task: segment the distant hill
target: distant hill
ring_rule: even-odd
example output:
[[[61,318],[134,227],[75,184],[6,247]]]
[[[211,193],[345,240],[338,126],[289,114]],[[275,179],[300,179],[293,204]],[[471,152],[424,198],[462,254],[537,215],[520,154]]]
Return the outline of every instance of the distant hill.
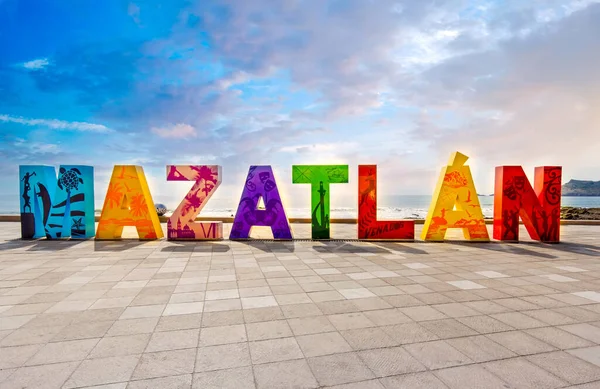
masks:
[[[573,179],[568,182],[562,186],[562,196],[600,196],[600,181],[591,181],[575,180]]]

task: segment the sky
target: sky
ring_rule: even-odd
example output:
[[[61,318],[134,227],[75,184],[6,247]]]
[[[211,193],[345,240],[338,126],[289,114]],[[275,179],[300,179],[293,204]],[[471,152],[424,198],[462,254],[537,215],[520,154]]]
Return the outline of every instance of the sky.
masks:
[[[534,166],[563,165],[563,182],[574,179],[600,180],[600,1],[584,0],[202,0],[128,1],[0,0],[0,211],[18,211],[18,166],[26,164],[78,164],[95,166],[96,208],[101,208],[112,169],[115,164],[139,164],[145,169],[154,200],[174,209],[191,185],[166,181],[166,164],[218,164],[223,166],[222,185],[212,198],[213,206],[236,206],[249,165],[271,164],[286,202],[295,207],[309,207],[308,186],[291,184],[292,164],[349,164],[351,183],[332,186],[332,194],[341,207],[355,203],[358,164],[377,164],[380,195],[432,195],[440,170],[454,150],[467,154],[478,192],[492,194],[495,165],[522,165],[532,178]]]

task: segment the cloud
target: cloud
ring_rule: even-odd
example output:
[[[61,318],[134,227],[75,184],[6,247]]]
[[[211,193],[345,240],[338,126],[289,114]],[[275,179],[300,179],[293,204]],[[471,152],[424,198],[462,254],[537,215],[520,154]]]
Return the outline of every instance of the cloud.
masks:
[[[33,60],[30,61],[22,63],[22,67],[28,70],[34,71],[41,70],[47,67],[50,63],[48,59],[46,58],[42,58]]]
[[[0,115],[0,122],[21,124],[28,126],[41,126],[57,130],[69,130],[87,132],[98,132],[105,133],[113,131],[104,125],[91,123],[74,121],[72,122],[55,119],[34,119],[4,115]]]
[[[167,127],[163,127],[159,128],[153,127],[150,131],[162,138],[180,139],[184,139],[192,137],[196,137],[198,135],[196,129],[188,124],[180,123]]]

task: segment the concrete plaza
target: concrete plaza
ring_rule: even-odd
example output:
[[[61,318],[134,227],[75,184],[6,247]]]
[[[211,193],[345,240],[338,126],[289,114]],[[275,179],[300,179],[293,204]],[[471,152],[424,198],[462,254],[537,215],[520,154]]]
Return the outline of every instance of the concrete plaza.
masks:
[[[162,241],[19,241],[19,223],[0,223],[0,388],[188,388],[344,388],[348,389],[417,388],[483,389],[488,388],[600,388],[600,226],[562,226],[562,244],[518,243],[369,243],[353,241],[231,242],[182,243]],[[340,239],[356,237],[355,225],[333,225],[333,235]],[[309,238],[309,224],[292,225],[297,238]]]

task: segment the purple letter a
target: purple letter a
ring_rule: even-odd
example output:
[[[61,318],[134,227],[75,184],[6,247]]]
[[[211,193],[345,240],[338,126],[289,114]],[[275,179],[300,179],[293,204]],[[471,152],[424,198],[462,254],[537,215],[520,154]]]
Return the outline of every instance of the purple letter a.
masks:
[[[292,234],[279,193],[272,169],[270,165],[264,166],[251,166],[246,181],[230,235],[230,240],[241,239],[249,239],[251,228],[254,226],[266,226],[271,227],[274,239],[292,240]],[[259,209],[258,206],[261,197],[264,204],[264,209]]]

